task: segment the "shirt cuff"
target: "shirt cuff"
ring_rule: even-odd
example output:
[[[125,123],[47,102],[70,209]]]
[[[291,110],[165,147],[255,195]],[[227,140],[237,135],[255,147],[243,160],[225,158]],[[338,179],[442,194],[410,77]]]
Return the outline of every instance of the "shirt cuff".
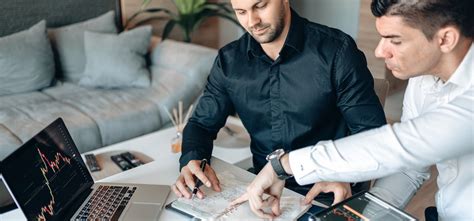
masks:
[[[312,149],[316,146],[307,147],[292,151],[289,154],[289,163],[293,174],[296,181],[299,185],[304,185],[314,183],[318,181],[317,175],[315,171],[316,167],[311,157]]]
[[[181,155],[180,160],[179,158],[180,166],[179,171],[181,171],[182,167],[186,166],[187,165],[189,161],[194,160],[202,160],[203,158],[204,157],[200,156],[198,152],[194,150],[192,151],[190,151]],[[210,164],[210,161],[209,162]]]

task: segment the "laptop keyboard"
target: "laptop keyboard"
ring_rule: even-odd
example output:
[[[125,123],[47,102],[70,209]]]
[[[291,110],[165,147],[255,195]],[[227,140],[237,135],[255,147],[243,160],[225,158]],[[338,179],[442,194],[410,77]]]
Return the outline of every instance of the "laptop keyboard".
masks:
[[[136,187],[118,186],[110,186],[100,185],[98,189],[94,193],[79,213],[73,220],[118,220],[118,219],[128,203],[136,189]]]

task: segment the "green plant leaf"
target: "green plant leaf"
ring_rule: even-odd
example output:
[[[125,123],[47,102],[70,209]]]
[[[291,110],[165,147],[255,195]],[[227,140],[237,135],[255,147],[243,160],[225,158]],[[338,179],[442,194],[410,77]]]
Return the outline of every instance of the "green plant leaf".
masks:
[[[206,0],[174,0],[175,4],[178,10],[179,14],[190,14],[199,11],[202,6],[202,5],[206,4]]]
[[[131,21],[135,19],[139,15],[143,13],[148,13],[152,14],[157,13],[164,13],[166,16],[158,16],[148,17],[135,23],[136,25],[144,23],[148,21],[157,19],[162,20],[168,20],[163,30],[162,36],[163,40],[167,38],[176,25],[182,29],[184,33],[184,40],[188,42],[191,41],[191,35],[193,31],[197,29],[204,20],[210,17],[217,16],[227,19],[240,26],[233,14],[233,11],[229,3],[209,2],[206,0],[170,0],[175,6],[178,12],[174,14],[171,10],[163,8],[145,8],[153,0],[143,0],[141,9],[135,13],[128,19],[127,19],[125,27],[128,27]]]
[[[165,40],[169,35],[173,29],[176,23],[177,22],[173,20],[169,20],[165,26],[163,32],[162,36],[162,40]]]
[[[173,13],[169,10],[164,8],[147,8],[149,9],[145,9],[141,12],[151,13],[164,12],[168,14],[172,14]]]

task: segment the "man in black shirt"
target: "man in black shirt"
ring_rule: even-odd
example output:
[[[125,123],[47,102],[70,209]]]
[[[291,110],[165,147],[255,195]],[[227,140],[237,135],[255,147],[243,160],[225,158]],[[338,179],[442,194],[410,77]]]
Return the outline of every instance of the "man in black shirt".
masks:
[[[237,113],[251,137],[251,149],[255,171],[258,173],[267,162],[266,155],[279,148],[289,151],[315,144],[321,140],[332,140],[380,126],[385,124],[385,117],[379,101],[373,89],[373,79],[368,69],[364,55],[357,48],[352,38],[338,30],[310,22],[291,10],[288,0],[231,0],[232,6],[240,23],[247,31],[241,38],[220,49],[210,74],[204,93],[183,132],[182,155],[180,159],[181,173],[172,189],[178,197],[192,197],[189,189],[195,186],[194,175],[207,186],[220,191],[219,182],[212,168],[208,165],[203,173],[198,167],[202,159],[210,160],[214,140],[219,129],[223,127],[229,114]],[[340,183],[319,183],[307,196],[312,198],[320,192],[335,192],[337,202],[350,195],[349,185]],[[287,179],[286,186],[305,195],[312,186],[300,186],[292,179]],[[202,198],[204,193],[198,192],[197,196]]]

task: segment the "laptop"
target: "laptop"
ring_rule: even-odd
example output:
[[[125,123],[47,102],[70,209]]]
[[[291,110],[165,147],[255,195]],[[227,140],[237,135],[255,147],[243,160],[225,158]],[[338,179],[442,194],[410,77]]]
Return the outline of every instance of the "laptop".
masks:
[[[4,181],[16,204],[22,211],[28,220],[156,220],[164,206],[168,195],[170,191],[170,187],[166,185],[155,185],[108,183],[95,183],[69,133],[62,119],[59,118],[52,123],[15,151],[1,162],[1,173]]]

